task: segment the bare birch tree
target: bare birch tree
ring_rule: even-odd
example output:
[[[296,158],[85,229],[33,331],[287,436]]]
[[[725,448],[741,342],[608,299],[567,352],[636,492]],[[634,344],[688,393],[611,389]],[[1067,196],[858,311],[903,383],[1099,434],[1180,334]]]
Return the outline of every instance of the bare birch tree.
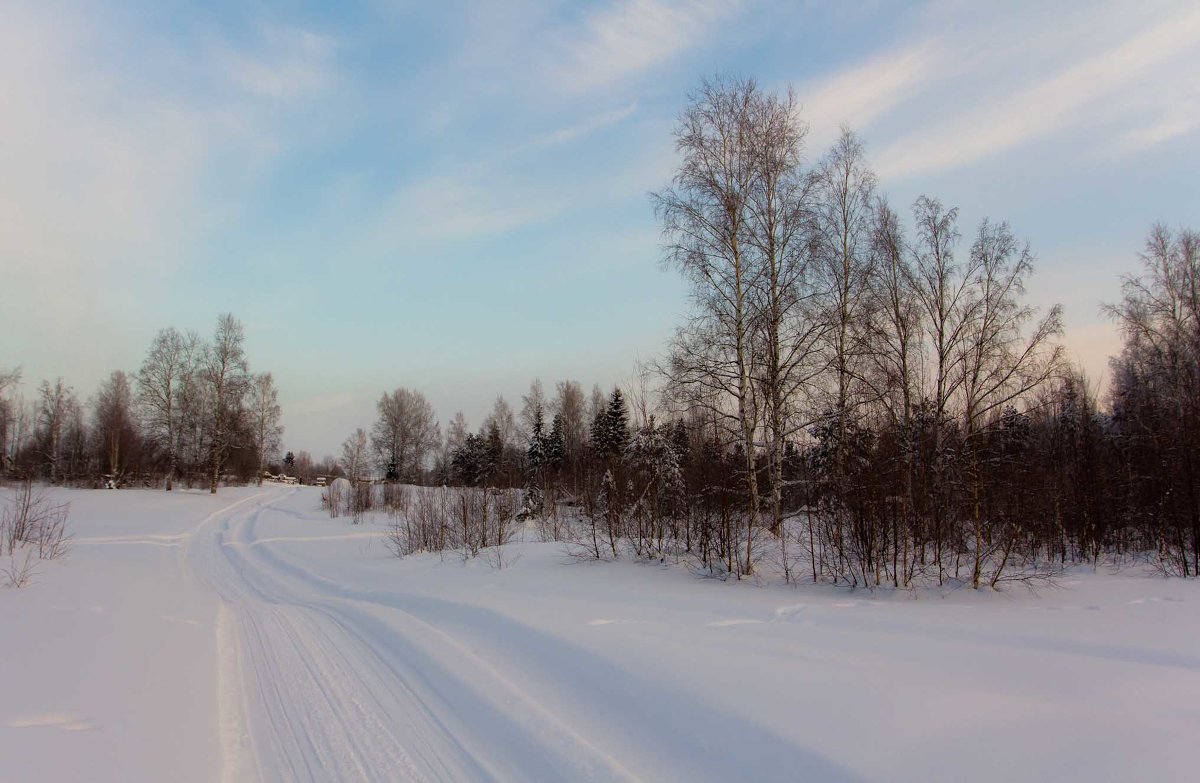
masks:
[[[747,497],[744,574],[753,573],[753,532],[759,526],[760,508],[756,463],[759,408],[753,384],[752,332],[755,318],[751,293],[760,281],[747,244],[749,201],[755,178],[752,114],[762,94],[753,80],[719,77],[704,81],[679,118],[675,132],[675,146],[682,159],[669,188],[651,196],[664,233],[664,261],[678,269],[691,284],[695,315],[676,335],[668,372],[672,383],[715,391],[732,400],[732,411],[721,406],[714,412],[735,424],[743,454]]]
[[[384,393],[377,404],[378,417],[372,431],[372,444],[380,471],[391,480],[416,480],[429,450],[436,447],[440,436],[432,407],[423,395],[416,391],[398,387],[393,393]]]
[[[175,328],[167,328],[157,334],[137,375],[138,400],[149,435],[167,455],[167,468],[165,489],[171,492],[178,469],[181,415],[179,398],[191,366],[187,340]]]
[[[339,462],[351,483],[356,484],[366,476],[369,458],[367,433],[361,428],[359,428],[342,443],[342,455]]]
[[[93,401],[93,424],[92,431],[98,447],[101,460],[101,469],[117,481],[127,468],[138,438],[136,429],[132,388],[127,375],[119,370],[112,373],[99,389]]]
[[[254,443],[258,458],[257,483],[261,485],[263,476],[269,453],[277,452],[280,446],[283,429],[281,422],[282,409],[278,401],[278,391],[270,372],[255,374],[251,380],[250,389],[249,410],[252,424]]]
[[[771,530],[781,537],[785,577],[790,578],[783,524],[783,467],[786,441],[811,422],[799,409],[824,365],[817,350],[828,326],[817,310],[811,255],[813,232],[812,178],[803,167],[803,144],[808,129],[798,120],[799,106],[790,89],[783,97],[760,94],[751,106],[749,142],[751,148],[753,176],[749,193],[746,237],[757,282],[752,294],[754,317],[755,380],[761,401],[771,493]]]
[[[20,367],[12,370],[0,370],[0,472],[8,469],[10,450],[14,437],[18,415],[18,403],[9,395],[9,390],[19,385],[21,374]]]
[[[897,436],[902,486],[899,509],[894,512],[892,534],[892,572],[895,585],[908,584],[911,578],[909,545],[911,531],[915,529],[914,506],[914,410],[919,401],[923,354],[922,323],[915,287],[915,274],[910,250],[897,214],[881,197],[875,204],[872,242],[874,257],[866,313],[858,326],[861,333],[860,342],[866,346],[867,368],[863,378],[872,399],[880,404]],[[907,530],[900,530],[901,520]]]
[[[975,276],[969,281],[971,300],[963,320],[963,331],[961,371],[962,415],[970,456],[969,468],[973,524],[975,541],[972,586],[978,589],[986,556],[984,522],[980,499],[982,479],[980,472],[978,435],[985,418],[1003,406],[1037,389],[1061,371],[1061,347],[1051,341],[1062,332],[1061,305],[1055,305],[1035,323],[1036,310],[1021,302],[1025,281],[1032,272],[1032,256],[1028,244],[1019,243],[1006,223],[993,224],[984,220],[970,252]],[[1000,576],[998,569],[991,584]]]
[[[966,320],[964,314],[969,308],[969,285],[976,271],[973,257],[965,269],[955,258],[955,250],[961,238],[957,225],[957,208],[946,209],[938,200],[922,196],[912,205],[917,238],[914,244],[914,294],[918,303],[929,356],[929,376],[922,400],[932,440],[932,463],[930,467],[929,512],[931,516],[934,558],[938,565],[940,583],[944,578],[944,561],[942,554],[948,515],[951,511],[943,501],[944,475],[943,441],[952,399],[963,377],[959,369],[964,355],[961,346],[965,338]]]
[[[872,267],[873,208],[876,179],[865,160],[862,141],[845,127],[837,142],[822,161],[816,173],[816,254],[821,273],[828,324],[827,348],[833,385],[830,406],[832,414],[838,417],[839,439],[843,438],[846,423],[862,400],[860,385],[864,348],[858,343],[855,326],[863,319]]]
[[[239,418],[244,414],[243,405],[249,382],[249,373],[244,351],[244,331],[241,323],[231,314],[223,314],[218,319],[213,341],[206,351],[203,379],[209,395],[210,416],[208,421],[210,493],[216,493],[226,458],[233,444]]]

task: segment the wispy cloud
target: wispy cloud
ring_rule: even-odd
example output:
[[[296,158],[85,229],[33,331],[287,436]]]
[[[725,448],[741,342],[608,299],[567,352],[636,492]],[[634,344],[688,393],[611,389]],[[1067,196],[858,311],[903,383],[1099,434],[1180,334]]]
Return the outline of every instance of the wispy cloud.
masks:
[[[219,44],[214,58],[218,67],[229,83],[255,96],[276,99],[289,99],[316,94],[330,85],[336,48],[334,39],[309,30],[286,26],[266,26],[260,30],[260,45],[254,49],[237,48],[225,43]]]
[[[580,123],[555,130],[539,138],[536,143],[539,146],[552,146],[567,143],[584,137],[610,126],[617,124],[630,117],[637,111],[637,102],[608,111],[590,118]]]
[[[361,402],[360,395],[353,392],[339,391],[321,394],[303,399],[290,402],[288,408],[289,414],[298,416],[322,414],[347,408]]]
[[[833,140],[841,126],[846,125],[860,132],[869,128],[872,122],[908,99],[924,85],[937,64],[937,49],[934,41],[924,41],[900,50],[888,53],[829,76],[814,79],[799,87],[797,93],[802,99],[802,118],[810,127],[809,145],[818,149]]]
[[[1121,146],[1128,151],[1144,150],[1192,132],[1200,127],[1200,107],[1193,103],[1177,116],[1165,116],[1149,124],[1144,125],[1127,132],[1121,139]]]
[[[1101,120],[1126,120],[1137,109],[1145,109],[1146,84],[1174,84],[1186,74],[1200,72],[1200,10],[1192,9],[1144,29],[1114,47],[1085,53],[1047,78],[997,97],[986,95],[976,105],[947,117],[928,117],[922,127],[909,132],[882,149],[876,157],[879,173],[886,177],[900,177],[956,167],[1002,153],[1029,142]],[[1155,143],[1192,128],[1196,118],[1184,116],[1134,137],[1142,143]],[[1157,93],[1162,107],[1176,99],[1169,90]]]
[[[552,194],[530,192],[520,187],[473,177],[447,174],[431,177],[401,187],[383,211],[380,232],[385,241],[393,247],[415,241],[441,242],[472,239],[482,236],[500,235],[549,218],[562,209],[562,205],[551,200]]]
[[[563,37],[559,42],[560,62],[552,71],[551,78],[560,88],[570,91],[582,91],[606,86],[640,73],[706,40],[718,23],[729,18],[739,10],[740,3],[728,0],[623,0],[613,5],[591,13],[585,20],[581,31]]]

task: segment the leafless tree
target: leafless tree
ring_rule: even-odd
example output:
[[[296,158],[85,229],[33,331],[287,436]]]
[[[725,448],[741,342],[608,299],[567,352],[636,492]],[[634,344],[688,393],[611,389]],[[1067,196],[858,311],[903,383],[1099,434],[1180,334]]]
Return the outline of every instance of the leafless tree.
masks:
[[[1121,328],[1125,342],[1123,353],[1114,359],[1113,406],[1127,424],[1131,495],[1139,501],[1136,513],[1153,528],[1165,572],[1188,576],[1200,575],[1200,426],[1200,231],[1182,229],[1176,232],[1159,223],[1151,229],[1141,256],[1142,273],[1125,278],[1122,301],[1105,309]]]
[[[261,485],[263,475],[269,454],[274,454],[279,450],[283,429],[281,422],[282,409],[278,401],[278,391],[270,372],[255,374],[251,380],[249,405],[253,431],[254,443],[258,458],[257,483]]]
[[[752,131],[753,111],[762,94],[754,81],[721,77],[704,81],[681,115],[675,131],[675,146],[682,159],[670,187],[651,196],[664,233],[664,261],[678,269],[691,284],[694,316],[675,338],[669,369],[670,382],[683,386],[695,386],[727,396],[732,402],[730,411],[722,405],[713,411],[735,423],[744,459],[748,506],[746,516],[747,541],[745,573],[752,573],[752,531],[759,526],[760,506],[756,462],[759,407],[752,382],[753,370],[752,332],[755,318],[751,295],[762,271],[753,264],[747,242],[749,201],[756,177]]]
[[[78,409],[78,404],[72,389],[60,378],[52,385],[45,381],[40,385],[37,415],[38,438],[43,459],[48,468],[48,475],[51,483],[57,483],[60,477],[60,460],[63,455],[64,438],[70,425],[72,416]]]
[[[1052,341],[1062,333],[1061,306],[1056,305],[1035,323],[1036,310],[1022,302],[1025,281],[1032,272],[1032,256],[1028,244],[1019,243],[1006,223],[993,224],[986,220],[981,225],[971,250],[972,268],[977,270],[970,284],[970,301],[964,321],[963,359],[961,363],[962,416],[971,456],[970,468],[975,542],[972,584],[978,589],[986,556],[984,545],[984,520],[980,500],[982,478],[980,474],[978,434],[986,416],[1037,389],[1061,372],[1061,347]]]
[[[19,384],[21,375],[20,367],[12,370],[6,370],[0,369],[0,473],[9,468],[9,455],[18,413],[16,401],[11,398],[10,390]]]
[[[187,454],[190,474],[200,477],[206,472],[211,436],[209,424],[213,407],[212,389],[206,381],[205,369],[208,347],[197,333],[187,334],[188,366],[180,392],[180,409],[182,429],[186,434],[186,438],[181,437],[181,453]]]
[[[562,417],[563,422],[564,444],[567,461],[577,459],[581,454],[587,438],[588,418],[586,412],[586,399],[582,388],[578,382],[570,380],[557,382],[556,397],[551,407],[553,413]]]
[[[498,431],[501,443],[505,451],[509,451],[518,447],[520,434],[512,408],[502,395],[498,395],[494,402],[491,410],[482,423],[481,431],[486,432],[492,429],[493,424]]]
[[[922,196],[913,205],[915,227],[913,291],[919,308],[927,348],[929,366],[927,384],[923,397],[931,423],[932,451],[935,469],[930,472],[931,485],[930,490],[934,558],[938,565],[940,581],[944,575],[941,548],[944,542],[947,508],[941,496],[945,472],[937,466],[943,458],[944,434],[951,411],[951,402],[963,377],[960,366],[965,355],[962,349],[966,328],[966,314],[970,308],[970,284],[976,273],[977,258],[971,257],[966,268],[957,261],[954,251],[962,237],[957,227],[957,208],[946,209],[938,200]]]
[[[165,489],[171,492],[178,469],[180,432],[182,412],[179,398],[183,394],[187,377],[192,369],[190,360],[189,341],[174,328],[167,328],[157,334],[137,375],[138,400],[149,435],[165,453],[167,460]]]
[[[771,526],[784,548],[783,561],[787,569],[786,538],[782,534],[785,442],[811,422],[800,410],[801,399],[809,397],[816,378],[824,367],[817,350],[829,327],[816,306],[820,291],[811,258],[815,238],[812,194],[814,179],[803,167],[804,140],[808,129],[799,121],[799,105],[790,89],[784,96],[761,94],[751,106],[749,142],[752,156],[753,176],[748,205],[747,245],[753,252],[749,260],[758,270],[754,277],[758,284],[751,293],[755,316],[753,333],[755,380],[761,398],[771,493]]]
[[[382,396],[377,405],[378,417],[372,431],[372,444],[380,471],[390,478],[404,480],[413,480],[418,477],[428,452],[436,446],[440,438],[432,407],[422,394],[416,391],[398,387],[394,392]]]
[[[339,461],[349,480],[353,483],[357,482],[365,477],[367,472],[369,455],[368,450],[368,435],[363,429],[359,428],[342,443],[342,456]]]
[[[296,454],[295,467],[296,476],[302,484],[311,484],[314,477],[315,469],[315,464],[311,453],[301,450]]]
[[[841,533],[846,525],[843,517],[852,492],[847,479],[851,428],[857,424],[859,409],[865,400],[861,381],[866,348],[859,342],[857,325],[864,319],[873,258],[871,241],[875,176],[866,163],[861,139],[844,127],[838,139],[815,173],[815,254],[823,291],[823,319],[828,326],[825,340],[831,384],[823,415],[832,420],[833,446],[828,482],[829,491],[826,506],[835,535],[836,551],[843,552]]]
[[[97,442],[101,459],[101,469],[116,481],[126,471],[139,437],[136,427],[132,388],[128,376],[121,370],[112,373],[99,389],[93,401],[93,425],[92,432]]]
[[[466,418],[462,411],[457,411],[447,428],[446,434],[447,448],[452,453],[461,447],[470,431]]]
[[[923,351],[922,321],[915,289],[915,273],[908,244],[898,214],[881,197],[875,204],[872,242],[874,255],[865,316],[857,327],[861,334],[859,340],[865,347],[866,369],[862,377],[872,399],[878,402],[891,427],[896,431],[902,478],[899,508],[893,514],[892,575],[896,587],[910,580],[908,547],[914,523],[914,410],[920,398]],[[907,530],[899,529],[902,520]]]
[[[249,384],[249,372],[244,350],[244,331],[241,323],[231,314],[223,314],[218,319],[213,341],[205,353],[203,379],[211,406],[208,424],[209,441],[209,466],[210,492],[216,494],[225,460],[233,444],[240,417],[244,415],[243,405]]]

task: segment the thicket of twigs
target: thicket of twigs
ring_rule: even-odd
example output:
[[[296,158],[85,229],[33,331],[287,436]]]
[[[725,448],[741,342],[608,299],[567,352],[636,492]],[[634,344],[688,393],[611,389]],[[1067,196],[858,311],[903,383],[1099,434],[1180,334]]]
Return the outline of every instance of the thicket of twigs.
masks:
[[[0,564],[0,585],[21,588],[30,583],[39,563],[64,558],[68,551],[71,539],[67,531],[69,504],[55,502],[31,479],[24,479],[15,485],[0,517],[0,554],[4,559]]]
[[[361,523],[368,514],[381,513],[387,521],[387,545],[391,553],[398,557],[424,552],[440,553],[456,552],[464,559],[471,559],[485,552],[492,565],[501,566],[505,563],[502,547],[510,541],[522,516],[522,492],[514,489],[459,487],[428,487],[338,479],[322,493],[322,503],[332,517],[348,516],[355,524]]]

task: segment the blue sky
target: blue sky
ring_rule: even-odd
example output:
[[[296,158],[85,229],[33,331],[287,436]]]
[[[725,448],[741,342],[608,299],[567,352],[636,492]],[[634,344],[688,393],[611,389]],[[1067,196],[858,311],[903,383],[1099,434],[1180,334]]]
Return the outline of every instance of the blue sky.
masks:
[[[794,84],[810,126],[809,155],[817,159],[843,122],[858,131],[893,203],[903,208],[923,192],[960,207],[965,235],[985,215],[1010,221],[1039,257],[1030,299],[1066,306],[1067,346],[1092,373],[1102,373],[1116,337],[1098,307],[1116,298],[1151,222],[1197,226],[1200,211],[1200,9],[1193,3],[835,3],[636,0],[602,3],[33,2],[6,0],[0,7],[0,366],[23,365],[27,392],[42,378],[62,375],[86,397],[112,368],[136,369],[155,330],[168,324],[208,333],[217,313],[230,310],[246,323],[251,364],[274,372],[283,392],[287,447],[331,454],[354,426],[370,424],[379,393],[402,384],[423,390],[445,421],[461,408],[475,427],[498,392],[515,402],[533,377],[611,384],[627,378],[636,359],[656,356],[686,306],[682,283],[658,264],[658,233],[646,193],[667,183],[673,167],[672,121],[700,77],[722,70],[752,76],[771,89]]]

